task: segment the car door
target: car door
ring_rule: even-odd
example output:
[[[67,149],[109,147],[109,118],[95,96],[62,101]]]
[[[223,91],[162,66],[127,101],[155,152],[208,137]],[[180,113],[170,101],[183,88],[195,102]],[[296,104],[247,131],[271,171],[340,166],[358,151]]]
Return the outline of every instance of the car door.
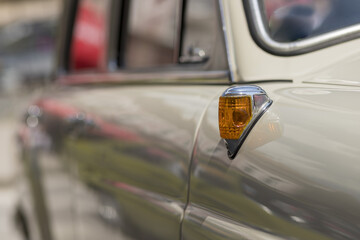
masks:
[[[78,3],[69,56],[67,62],[68,72],[58,80],[61,85],[67,87],[61,96],[55,97],[56,101],[78,110],[69,121],[69,139],[66,145],[66,151],[70,156],[74,182],[73,189],[76,239],[180,239],[181,223],[188,196],[189,169],[196,130],[206,108],[214,96],[225,88],[216,84],[228,84],[229,76],[218,5],[217,1],[200,0],[176,1],[169,0],[161,1],[137,1],[110,2],[109,18],[90,23],[85,16],[94,14],[91,9],[99,9],[99,3],[105,10],[104,1],[83,0]],[[97,45],[84,37],[86,30],[99,33]],[[99,54],[87,55],[82,54],[95,51]]]

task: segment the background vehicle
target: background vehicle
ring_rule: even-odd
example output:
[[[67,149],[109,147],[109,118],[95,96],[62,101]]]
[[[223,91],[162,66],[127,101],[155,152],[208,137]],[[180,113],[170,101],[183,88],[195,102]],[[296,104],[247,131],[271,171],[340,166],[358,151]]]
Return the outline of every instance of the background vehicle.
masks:
[[[42,20],[38,20],[23,22],[20,21],[0,27],[0,58],[1,76],[0,78],[2,93],[13,92],[22,87],[33,87],[37,85],[44,85],[45,81],[50,78],[53,71],[54,64],[54,60],[56,23],[56,19],[46,19]]]
[[[58,55],[58,79],[47,95],[35,102],[28,108],[20,135],[23,149],[23,158],[28,175],[40,234],[43,239],[264,239],[360,239],[359,170],[359,99],[358,62],[359,30],[358,20],[317,32],[331,17],[332,2],[314,1],[295,1],[290,5],[278,5],[277,10],[267,11],[267,1],[250,0],[238,1],[193,0],[179,1],[134,0],[130,1],[79,0],[66,2]],[[221,120],[228,121],[237,129],[244,128],[236,139],[220,132]],[[238,98],[240,108],[223,113],[221,101],[225,98]],[[288,30],[307,23],[300,37]],[[352,0],[342,0],[343,4],[352,4]],[[274,17],[277,25],[272,30]],[[273,12],[277,16],[265,16]]]

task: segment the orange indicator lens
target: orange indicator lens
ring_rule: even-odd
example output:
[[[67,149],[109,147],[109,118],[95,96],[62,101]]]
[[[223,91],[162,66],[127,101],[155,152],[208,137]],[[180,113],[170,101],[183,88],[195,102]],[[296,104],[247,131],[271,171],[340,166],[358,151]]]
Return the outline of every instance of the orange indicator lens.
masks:
[[[224,139],[239,139],[241,135],[247,126],[250,121],[252,117],[252,105],[250,96],[227,96],[225,97],[220,97],[219,104],[219,122],[220,136]]]

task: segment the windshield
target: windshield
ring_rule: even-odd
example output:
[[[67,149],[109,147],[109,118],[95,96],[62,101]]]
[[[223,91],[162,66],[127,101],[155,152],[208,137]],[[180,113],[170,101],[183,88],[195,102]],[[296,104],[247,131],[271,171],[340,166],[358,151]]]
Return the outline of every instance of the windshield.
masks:
[[[261,10],[265,27],[270,37],[277,42],[293,42],[309,38],[343,28],[360,23],[360,0],[258,0]]]

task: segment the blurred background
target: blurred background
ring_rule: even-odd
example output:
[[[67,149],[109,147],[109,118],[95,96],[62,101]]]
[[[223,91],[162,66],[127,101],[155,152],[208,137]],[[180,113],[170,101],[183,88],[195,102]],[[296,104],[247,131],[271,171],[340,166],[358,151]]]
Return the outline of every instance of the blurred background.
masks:
[[[61,0],[0,0],[0,157],[0,239],[7,239],[12,240],[22,239],[17,229],[17,223],[14,218],[16,207],[18,189],[22,183],[20,169],[16,149],[16,134],[21,116],[25,111],[26,107],[29,102],[43,91],[44,87],[51,79],[54,67],[54,59],[57,25],[62,4]]]

